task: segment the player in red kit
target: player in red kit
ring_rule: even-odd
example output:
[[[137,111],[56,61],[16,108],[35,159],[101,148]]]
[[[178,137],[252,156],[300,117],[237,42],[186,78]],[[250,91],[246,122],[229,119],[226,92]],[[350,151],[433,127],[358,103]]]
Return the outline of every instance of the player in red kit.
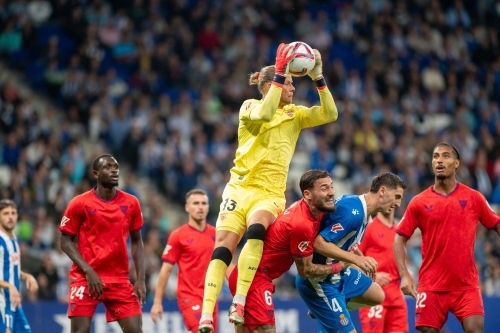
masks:
[[[251,332],[264,332],[271,333],[275,331],[274,305],[271,297],[274,292],[274,285],[272,280],[277,278],[290,269],[291,266],[295,261],[299,275],[310,278],[324,278],[330,274],[340,272],[344,265],[339,263],[331,265],[312,264],[314,240],[319,230],[321,219],[325,212],[331,212],[335,211],[334,197],[335,193],[329,173],[322,170],[310,170],[303,174],[300,180],[300,187],[304,198],[296,202],[278,216],[267,232],[264,242],[263,256],[246,299],[244,326],[235,326],[236,333]],[[232,272],[229,279],[229,286],[232,293],[236,294],[236,287],[238,270],[236,267]]]
[[[178,306],[183,316],[185,325],[190,332],[196,333],[200,318],[203,299],[205,275],[208,267],[215,242],[215,227],[206,223],[206,218],[209,211],[209,203],[207,193],[200,189],[193,189],[186,194],[186,203],[185,208],[189,218],[188,223],[173,231],[169,238],[162,257],[163,263],[157,284],[155,295],[154,304],[151,310],[151,317],[155,324],[158,316],[162,319],[163,308],[162,303],[163,294],[174,265],[177,263],[179,268],[177,294]],[[214,331],[217,332],[217,306],[214,312]]]
[[[423,333],[438,333],[446,321],[449,312],[453,313],[461,323],[465,333],[476,333],[483,332],[484,318],[484,309],[479,287],[479,279],[474,259],[474,243],[478,221],[488,229],[494,230],[500,235],[500,218],[493,212],[482,194],[456,181],[456,171],[460,163],[459,151],[453,145],[446,143],[438,143],[434,149],[432,156],[432,167],[435,174],[435,184],[413,198],[409,204],[402,220],[397,227],[394,250],[399,272],[401,276],[401,288],[404,294],[416,297],[416,328]],[[406,267],[406,243],[416,228],[420,228],[422,235],[422,263],[418,278],[418,290]]]
[[[401,333],[409,331],[407,309],[406,302],[400,288],[400,277],[394,255],[393,246],[394,239],[396,235],[396,226],[394,222],[394,209],[389,213],[379,212],[372,222],[368,224],[364,237],[358,249],[366,256],[372,257],[377,261],[378,265],[375,281],[381,286],[386,296],[382,304],[371,307],[360,308],[359,313],[363,333]]]
[[[90,333],[92,318],[98,303],[103,302],[106,308],[106,318],[107,322],[118,321],[124,333],[142,333],[142,312],[141,308],[144,303],[146,294],[143,256],[144,250],[140,229],[144,226],[140,205],[136,197],[118,190],[119,164],[110,154],[96,157],[92,164],[92,173],[97,182],[97,186],[91,190],[75,197],[70,202],[64,214],[59,229],[62,233],[60,247],[74,262],[69,274],[70,279],[68,313],[71,323],[71,333]],[[130,234],[131,251],[136,269],[137,279],[134,285],[130,284],[127,240]]]

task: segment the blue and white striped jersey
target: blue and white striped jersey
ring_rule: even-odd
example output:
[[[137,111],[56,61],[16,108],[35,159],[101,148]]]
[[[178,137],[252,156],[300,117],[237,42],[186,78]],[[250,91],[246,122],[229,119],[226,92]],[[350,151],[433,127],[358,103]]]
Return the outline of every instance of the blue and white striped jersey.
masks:
[[[0,230],[0,280],[8,282],[16,286],[17,290],[20,291],[20,252],[19,245],[16,238],[10,238],[7,234]],[[17,308],[12,306],[10,300],[10,293],[8,289],[0,288],[0,309],[5,309],[7,305],[10,306],[10,310],[15,312]]]

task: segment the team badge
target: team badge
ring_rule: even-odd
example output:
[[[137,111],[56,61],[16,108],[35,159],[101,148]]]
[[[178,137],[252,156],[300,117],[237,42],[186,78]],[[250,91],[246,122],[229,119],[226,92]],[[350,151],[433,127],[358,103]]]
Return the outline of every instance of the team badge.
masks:
[[[337,233],[335,232],[340,231],[344,230],[344,229],[340,223],[337,223],[333,225],[331,229],[331,232]]]
[[[286,113],[289,117],[293,117],[294,113],[290,111]]]
[[[121,204],[120,209],[124,215],[128,212],[128,206],[126,205],[122,205]]]
[[[340,324],[343,326],[347,326],[349,323],[349,319],[343,314],[341,314],[340,317]]]
[[[298,247],[301,252],[303,252],[307,249],[310,242],[311,241],[301,241],[303,242],[299,243]]]
[[[459,200],[459,203],[462,209],[466,209],[465,208],[467,204],[467,200]]]
[[[75,302],[71,302],[73,303],[70,303],[70,309],[72,312],[75,311],[77,304]]]
[[[226,219],[227,215],[227,213],[222,213],[224,214],[220,214],[220,218],[222,222],[223,221]]]

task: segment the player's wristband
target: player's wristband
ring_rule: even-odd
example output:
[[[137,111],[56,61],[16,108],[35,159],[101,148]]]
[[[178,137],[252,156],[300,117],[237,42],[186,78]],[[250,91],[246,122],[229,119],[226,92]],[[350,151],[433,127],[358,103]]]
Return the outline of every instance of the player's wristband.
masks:
[[[286,76],[285,75],[281,75],[277,73],[274,76],[273,80],[273,84],[277,86],[282,88],[285,82],[286,78]]]
[[[331,274],[338,274],[342,269],[342,265],[339,263],[333,263],[335,264],[330,264],[331,268],[332,269]]]
[[[320,90],[321,90],[325,88],[326,86],[326,82],[324,78],[324,77],[319,78],[321,79],[314,80],[315,85],[319,91]]]

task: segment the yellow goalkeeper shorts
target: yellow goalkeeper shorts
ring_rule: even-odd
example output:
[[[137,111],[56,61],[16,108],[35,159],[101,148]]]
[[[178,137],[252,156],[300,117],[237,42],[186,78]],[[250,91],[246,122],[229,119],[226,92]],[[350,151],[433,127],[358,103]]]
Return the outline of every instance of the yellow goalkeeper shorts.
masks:
[[[247,222],[254,212],[262,210],[270,212],[276,217],[285,209],[285,197],[278,197],[274,194],[268,193],[263,189],[252,187],[244,187],[240,185],[229,182],[223,191],[219,214],[216,224],[216,231],[223,230],[233,232],[239,235],[239,241],[242,238],[247,228]]]

